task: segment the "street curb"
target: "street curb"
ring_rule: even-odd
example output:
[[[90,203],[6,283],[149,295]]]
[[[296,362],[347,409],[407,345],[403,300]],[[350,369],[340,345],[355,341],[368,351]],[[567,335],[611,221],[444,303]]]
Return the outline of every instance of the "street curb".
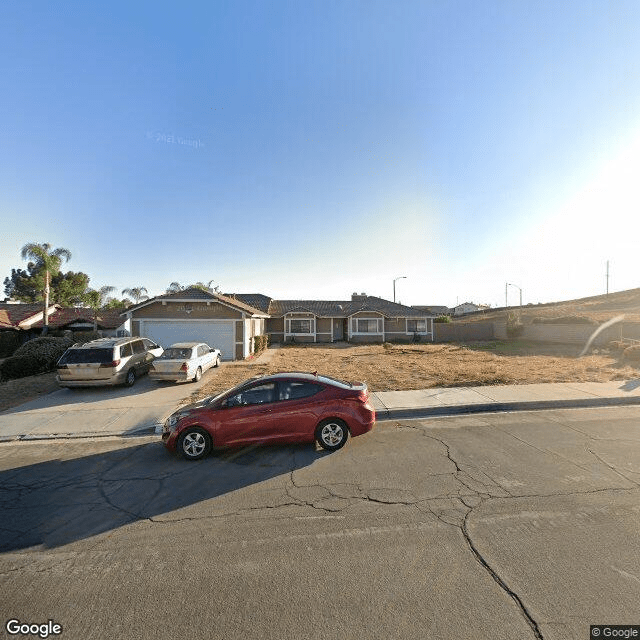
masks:
[[[564,400],[478,403],[459,405],[451,405],[432,407],[393,409],[376,409],[376,421],[382,421],[466,415],[485,413],[492,413],[577,408],[591,408],[640,405],[640,395],[629,397],[601,398],[588,398]],[[33,442],[51,440],[69,440],[116,437],[126,438],[145,437],[152,435],[160,435],[162,423],[142,426],[132,431],[120,432],[93,432],[49,434],[20,434],[9,436],[0,436],[0,443],[15,442]]]
[[[145,437],[151,435],[157,435],[156,429],[157,425],[153,424],[138,428],[132,431],[118,432],[92,432],[70,433],[48,434],[18,434],[10,436],[0,436],[0,443],[15,442],[32,442],[52,440],[67,440],[118,437],[124,438]]]
[[[589,408],[640,405],[640,395],[631,397],[607,398],[590,398],[567,400],[535,401],[529,401],[494,403],[478,403],[462,405],[454,405],[424,408],[388,409],[376,410],[376,419],[380,421],[402,419],[410,419],[484,413],[575,408]]]

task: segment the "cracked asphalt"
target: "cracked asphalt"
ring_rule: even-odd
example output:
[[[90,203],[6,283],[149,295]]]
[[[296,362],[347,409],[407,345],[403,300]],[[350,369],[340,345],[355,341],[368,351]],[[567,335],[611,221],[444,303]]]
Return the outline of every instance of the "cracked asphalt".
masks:
[[[330,454],[305,446],[255,448],[217,453],[194,464],[168,454],[155,437],[80,441],[19,442],[0,445],[0,600],[4,622],[12,617],[30,623],[51,620],[63,625],[63,638],[291,638],[588,639],[590,624],[640,624],[640,408],[622,407],[493,414],[379,423],[371,433],[351,440],[343,450]]]

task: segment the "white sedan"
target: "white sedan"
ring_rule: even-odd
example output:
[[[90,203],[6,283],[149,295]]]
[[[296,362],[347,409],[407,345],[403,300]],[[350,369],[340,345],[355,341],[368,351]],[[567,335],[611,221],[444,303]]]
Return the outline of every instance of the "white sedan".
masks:
[[[149,374],[150,379],[161,380],[186,381],[191,380],[195,382],[199,381],[206,370],[212,367],[219,367],[221,356],[220,350],[210,347],[206,343],[191,342],[175,343],[164,351],[162,355],[153,361]]]

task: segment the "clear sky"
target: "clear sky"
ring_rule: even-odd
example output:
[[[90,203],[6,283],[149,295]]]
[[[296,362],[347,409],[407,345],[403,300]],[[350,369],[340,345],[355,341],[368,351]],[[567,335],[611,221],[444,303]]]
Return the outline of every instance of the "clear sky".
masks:
[[[170,282],[215,281],[224,292],[260,292],[276,298],[348,299],[353,291],[392,298],[392,280],[397,277],[397,298],[405,304],[453,304],[466,301],[503,305],[506,281],[522,287],[524,304],[604,294],[606,261],[610,261],[610,291],[640,287],[638,265],[640,218],[640,2],[596,0],[229,0],[168,2],[8,0],[0,4],[0,277],[24,265],[19,250],[28,241],[68,248],[74,257],[64,268],[89,273],[92,286],[146,287],[151,295],[161,294]],[[509,286],[509,303],[517,302],[518,290]]]

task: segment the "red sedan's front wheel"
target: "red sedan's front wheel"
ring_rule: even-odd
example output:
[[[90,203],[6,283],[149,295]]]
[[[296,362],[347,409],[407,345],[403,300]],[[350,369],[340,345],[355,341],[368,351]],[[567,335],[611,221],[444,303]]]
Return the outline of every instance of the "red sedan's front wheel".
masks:
[[[186,429],[178,438],[177,449],[184,458],[191,461],[198,460],[205,457],[211,451],[212,443],[210,435],[204,429],[195,427]]]

